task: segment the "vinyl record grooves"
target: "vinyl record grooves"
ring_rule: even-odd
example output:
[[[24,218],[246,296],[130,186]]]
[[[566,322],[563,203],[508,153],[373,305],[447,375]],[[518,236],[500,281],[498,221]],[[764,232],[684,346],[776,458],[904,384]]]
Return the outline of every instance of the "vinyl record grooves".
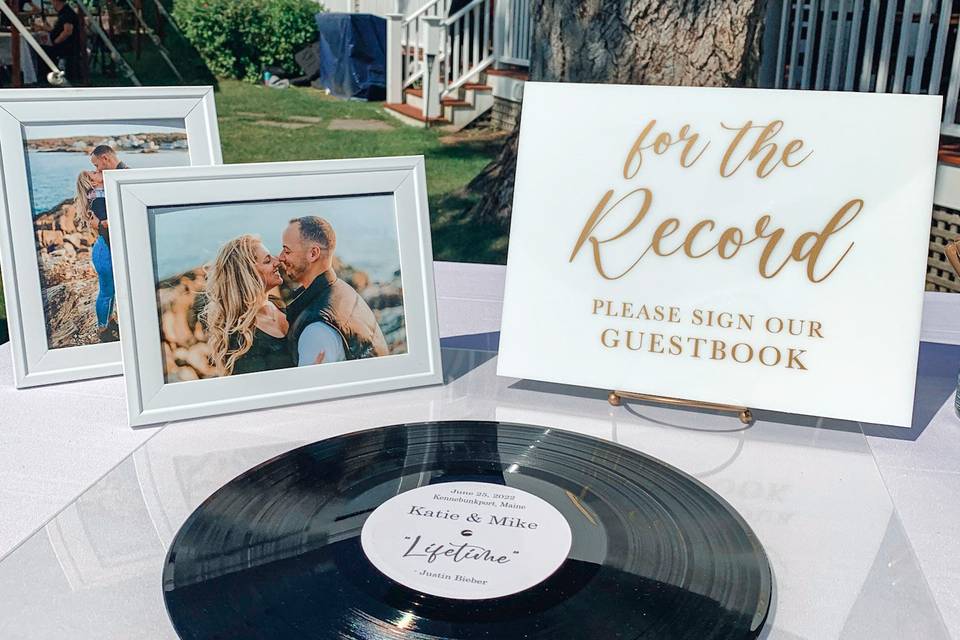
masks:
[[[756,638],[768,614],[772,576],[763,549],[743,519],[724,501],[693,478],[648,456],[606,441],[554,429],[493,422],[456,421],[393,426],[328,439],[285,453],[239,476],[212,495],[187,520],[172,543],[164,568],[163,591],[172,623],[183,640],[223,638],[408,639],[530,639]],[[389,550],[378,561],[373,545],[396,538],[413,549],[427,541],[405,529],[407,519],[436,530],[445,553],[404,554],[403,562],[423,561],[412,581],[389,578],[395,557]],[[518,518],[494,498],[495,516],[474,505],[503,493],[526,503]],[[403,502],[412,496],[442,494],[444,508],[422,509]],[[507,549],[499,559],[464,551]],[[460,490],[487,486],[494,490],[474,495]],[[389,505],[403,509],[404,519],[394,519]],[[484,595],[514,588],[520,590],[489,598]]]

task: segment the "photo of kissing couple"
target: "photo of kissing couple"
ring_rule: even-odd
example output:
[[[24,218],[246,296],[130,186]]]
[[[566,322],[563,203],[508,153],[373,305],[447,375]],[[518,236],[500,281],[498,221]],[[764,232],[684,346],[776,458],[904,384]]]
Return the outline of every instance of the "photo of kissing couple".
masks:
[[[165,208],[151,211],[165,379],[172,382],[227,376],[380,357],[406,352],[398,247],[392,209],[381,195],[349,198],[279,201]],[[339,234],[335,227],[342,224],[347,233]],[[326,216],[316,215],[316,210],[327,210]]]
[[[103,187],[103,171],[133,168],[189,165],[186,135],[180,122],[169,124],[132,122],[111,124],[42,125],[25,127],[25,155],[48,344],[50,349],[114,342],[119,339],[117,321],[109,225]]]
[[[117,341],[119,337],[116,320],[114,299],[115,295],[105,195],[103,187],[103,171],[125,169],[129,167],[119,159],[115,150],[107,145],[97,145],[89,155],[95,169],[81,171],[77,177],[74,201],[75,221],[78,229],[91,231],[97,236],[91,249],[91,261],[97,276],[98,288],[94,307],[97,320],[99,342]]]

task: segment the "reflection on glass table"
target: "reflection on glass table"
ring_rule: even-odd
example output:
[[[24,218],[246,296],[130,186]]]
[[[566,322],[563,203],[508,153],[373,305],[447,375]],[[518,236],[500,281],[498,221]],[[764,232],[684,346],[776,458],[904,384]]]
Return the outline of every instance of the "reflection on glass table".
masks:
[[[251,467],[298,446],[337,435],[392,424],[432,420],[471,419],[510,421],[574,431],[640,450],[693,475],[728,501],[752,527],[768,554],[774,577],[774,601],[762,638],[949,638],[861,428],[853,423],[758,412],[755,424],[744,428],[735,417],[638,404],[618,408],[609,406],[604,392],[496,377],[494,352],[449,348],[443,350],[446,385],[170,424],[99,481],[0,564],[0,637],[61,638],[177,638],[164,609],[161,581],[166,549],[191,512],[218,488]]]

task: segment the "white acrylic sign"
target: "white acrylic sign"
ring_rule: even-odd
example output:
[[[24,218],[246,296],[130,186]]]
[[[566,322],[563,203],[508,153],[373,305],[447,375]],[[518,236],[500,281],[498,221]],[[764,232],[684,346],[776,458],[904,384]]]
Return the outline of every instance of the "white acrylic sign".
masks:
[[[941,107],[939,96],[696,88],[530,83],[526,86],[513,210],[498,371],[501,375],[902,426],[911,422]]]

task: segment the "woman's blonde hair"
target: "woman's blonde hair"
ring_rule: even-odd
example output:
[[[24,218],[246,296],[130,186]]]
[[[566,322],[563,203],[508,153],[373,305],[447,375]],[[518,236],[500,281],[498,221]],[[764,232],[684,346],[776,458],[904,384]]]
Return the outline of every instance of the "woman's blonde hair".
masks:
[[[84,230],[88,229],[92,221],[92,215],[89,209],[90,202],[88,194],[94,187],[87,171],[81,171],[77,178],[76,185],[76,194],[74,200],[74,217],[75,223],[79,229]]]
[[[221,249],[212,267],[208,268],[206,288],[206,304],[201,314],[201,319],[207,331],[212,363],[225,375],[230,375],[238,359],[252,348],[257,313],[268,300],[264,284],[256,270],[256,249],[262,242],[254,235],[242,235],[227,242]]]

